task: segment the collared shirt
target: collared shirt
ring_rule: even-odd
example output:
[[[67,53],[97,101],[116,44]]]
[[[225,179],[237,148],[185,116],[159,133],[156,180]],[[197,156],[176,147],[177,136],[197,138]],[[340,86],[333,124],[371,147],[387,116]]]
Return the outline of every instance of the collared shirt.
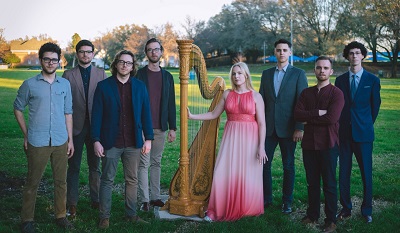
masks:
[[[295,107],[294,114],[295,120],[301,122],[307,122],[304,126],[304,133],[301,145],[303,149],[310,150],[326,150],[334,147],[336,144],[339,145],[339,138],[338,134],[339,126],[339,120],[344,104],[344,97],[342,92],[339,88],[330,84],[318,90],[317,86],[310,87],[303,90]],[[327,110],[326,115],[319,116],[319,110]]]
[[[91,65],[85,68],[79,65],[78,65],[81,75],[84,88],[86,100],[87,102],[88,97],[88,93],[90,78],[91,69]]]
[[[133,111],[132,96],[132,83],[130,78],[125,84],[121,83],[117,78],[117,84],[121,105],[121,109],[119,119],[119,132],[114,146],[117,148],[136,147],[135,143],[135,139],[134,126],[135,128]]]
[[[355,73],[351,73],[353,72],[349,71],[349,84],[351,87],[351,83],[353,75],[357,75],[355,77],[355,86],[357,90],[362,74],[363,74],[363,67],[359,72]]]
[[[289,64],[288,64],[281,69],[283,70],[279,70],[277,66],[274,73],[274,87],[276,96],[278,96],[279,90],[283,79],[286,72],[287,68]]]
[[[36,147],[53,146],[59,146],[65,143],[68,139],[65,115],[73,113],[72,106],[72,98],[71,89],[69,81],[58,76],[57,75],[53,83],[48,83],[41,74],[26,80],[23,83],[20,87],[16,98],[14,102],[14,109],[18,110],[23,112],[26,106],[29,106],[28,140],[31,145]]]

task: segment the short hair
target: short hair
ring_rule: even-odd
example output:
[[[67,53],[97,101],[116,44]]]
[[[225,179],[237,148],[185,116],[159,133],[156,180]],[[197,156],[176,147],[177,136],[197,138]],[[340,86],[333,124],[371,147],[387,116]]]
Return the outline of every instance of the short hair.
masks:
[[[85,40],[81,40],[76,44],[75,48],[77,53],[79,51],[82,46],[89,46],[93,49],[91,50],[94,51],[94,46],[92,42],[88,40],[87,40],[83,39]]]
[[[289,48],[292,48],[292,43],[285,39],[281,39],[277,40],[274,44],[274,48],[276,48],[277,45],[280,44],[287,44]]]
[[[57,54],[58,55],[58,59],[60,60],[61,54],[61,48],[56,44],[52,42],[47,42],[40,47],[39,52],[39,59],[42,59],[45,52],[53,52]]]
[[[132,70],[130,73],[130,77],[132,77],[136,75],[137,68],[136,63],[135,57],[133,53],[131,51],[127,50],[123,50],[119,52],[118,52],[115,56],[113,61],[111,65],[111,72],[113,76],[116,76],[117,72],[117,68],[118,62],[119,61],[121,56],[125,54],[130,55],[132,58],[133,65]]]
[[[159,43],[161,52],[163,52],[163,50],[164,50],[162,45],[160,41],[159,40],[155,38],[152,38],[148,40],[145,45],[144,49],[145,51],[143,52],[147,53],[147,48],[148,44],[156,42],[157,43]]]
[[[356,41],[353,41],[346,45],[343,51],[343,57],[347,59],[348,59],[349,53],[351,49],[355,49],[356,48],[360,49],[362,54],[364,57],[364,59],[367,55],[367,50],[365,46],[361,43]]]
[[[327,56],[322,55],[318,57],[315,62],[316,63],[320,60],[328,60],[330,63],[332,68],[333,66],[333,62],[331,58]]]
[[[232,75],[233,71],[233,68],[237,66],[238,67],[244,72],[246,80],[245,81],[247,89],[254,90],[251,79],[251,77],[249,69],[246,63],[242,62],[238,62],[233,65],[230,70],[229,75],[231,82],[233,91],[234,90],[238,89],[234,83]]]

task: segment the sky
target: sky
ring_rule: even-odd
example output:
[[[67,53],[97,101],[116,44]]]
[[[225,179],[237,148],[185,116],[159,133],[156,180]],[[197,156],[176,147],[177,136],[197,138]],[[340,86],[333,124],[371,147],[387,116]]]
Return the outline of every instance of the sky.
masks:
[[[209,18],[221,12],[223,4],[231,4],[233,0],[117,0],[15,0],[11,1],[5,0],[0,0],[1,7],[0,20],[0,28],[4,29],[3,35],[7,41],[15,39],[36,36],[42,34],[46,34],[53,39],[57,40],[61,47],[65,48],[71,40],[74,33],[78,33],[82,39],[87,39],[91,40],[109,31],[118,26],[128,24],[145,25],[149,28],[152,29],[170,22],[176,31],[184,32],[181,26],[185,22],[185,18],[189,16],[197,21],[201,20],[208,21]]]

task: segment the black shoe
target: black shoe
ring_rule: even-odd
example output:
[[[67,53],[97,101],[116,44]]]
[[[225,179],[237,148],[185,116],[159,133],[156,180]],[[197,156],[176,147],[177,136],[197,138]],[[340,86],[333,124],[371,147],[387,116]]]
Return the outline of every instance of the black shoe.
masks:
[[[291,204],[285,203],[287,204],[283,204],[282,207],[282,213],[287,214],[293,213],[292,212]]]
[[[317,224],[317,221],[315,220],[313,220],[307,216],[306,216],[301,219],[301,223],[307,225],[307,224],[311,224],[313,225]]]
[[[363,216],[364,220],[365,218],[366,223],[372,223],[372,216],[370,215]]]
[[[67,220],[68,219],[64,217],[62,218],[58,218],[55,220],[56,224],[57,225],[62,228],[68,230],[73,230],[75,229],[72,223]]]
[[[32,221],[25,221],[27,222],[23,222],[21,226],[21,232],[26,233],[34,233],[35,231],[34,222]]]
[[[343,209],[339,212],[340,213],[336,215],[337,220],[344,220],[350,217],[351,217],[351,212],[346,211]]]
[[[155,200],[151,200],[149,204],[152,206],[163,207],[165,204],[160,200],[162,199],[159,199]]]

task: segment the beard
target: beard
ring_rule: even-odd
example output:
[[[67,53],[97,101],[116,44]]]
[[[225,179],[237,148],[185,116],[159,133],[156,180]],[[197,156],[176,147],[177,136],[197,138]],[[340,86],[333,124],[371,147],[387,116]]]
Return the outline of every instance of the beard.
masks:
[[[51,68],[44,66],[42,68],[42,72],[43,72],[48,75],[54,74],[56,72],[57,68],[57,66],[53,67],[55,68]]]
[[[161,57],[162,56],[157,57],[159,58],[153,59],[153,57],[148,57],[149,61],[152,63],[158,63],[160,61]]]

